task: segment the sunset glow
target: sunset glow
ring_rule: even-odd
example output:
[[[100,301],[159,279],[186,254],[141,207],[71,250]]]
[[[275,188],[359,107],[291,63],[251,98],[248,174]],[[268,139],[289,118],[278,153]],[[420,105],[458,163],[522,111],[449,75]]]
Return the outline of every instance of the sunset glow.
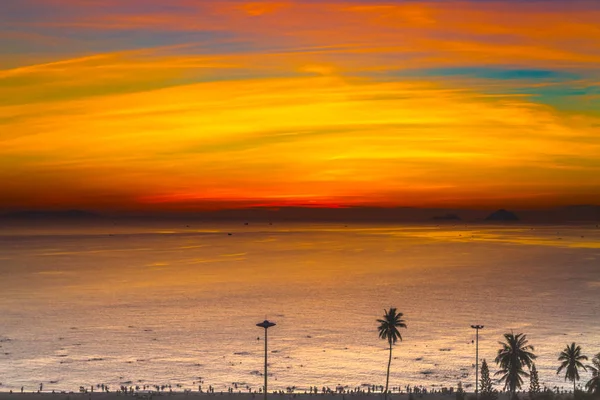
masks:
[[[600,203],[600,3],[593,1],[327,1],[105,0],[7,0],[0,5],[0,209],[47,208],[83,208],[95,210],[184,210],[265,206],[307,205],[311,206],[534,207]]]

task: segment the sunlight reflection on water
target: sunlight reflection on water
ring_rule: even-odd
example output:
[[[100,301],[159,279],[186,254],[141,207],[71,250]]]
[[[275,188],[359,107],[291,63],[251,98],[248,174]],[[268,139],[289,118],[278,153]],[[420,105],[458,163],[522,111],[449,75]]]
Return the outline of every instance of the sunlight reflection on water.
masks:
[[[377,337],[375,321],[387,306],[396,306],[404,313],[409,328],[402,332],[404,340],[394,350],[391,385],[456,386],[457,381],[472,383],[474,370],[473,322],[486,325],[480,336],[480,356],[492,363],[502,333],[512,330],[527,333],[539,356],[540,380],[548,385],[568,386],[555,372],[557,355],[567,342],[577,341],[589,356],[600,351],[600,295],[600,230],[584,226],[457,226],[278,225],[216,225],[204,228],[106,226],[65,229],[49,228],[0,231],[0,274],[3,284],[0,300],[0,373],[4,391],[25,385],[33,390],[42,381],[47,389],[75,389],[82,385],[107,383],[114,387],[127,381],[151,384],[171,383],[194,388],[200,377],[220,390],[237,381],[257,388],[261,385],[262,351],[261,331],[253,325],[266,317],[278,322],[271,335],[272,387],[383,384],[387,359],[387,345]]]

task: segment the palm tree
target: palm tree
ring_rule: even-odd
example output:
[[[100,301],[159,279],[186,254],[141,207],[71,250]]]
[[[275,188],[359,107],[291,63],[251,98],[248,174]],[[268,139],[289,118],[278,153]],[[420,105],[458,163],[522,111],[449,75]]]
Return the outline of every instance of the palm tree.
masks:
[[[600,352],[593,357],[592,361],[592,365],[587,366],[592,372],[592,377],[586,384],[586,389],[591,393],[600,394]]]
[[[582,368],[585,372],[586,368],[581,362],[583,360],[588,360],[587,356],[581,354],[581,347],[577,346],[574,342],[569,346],[568,344],[565,348],[559,355],[558,360],[563,362],[557,370],[557,375],[565,368],[565,380],[569,380],[573,381],[573,392],[575,395],[576,383],[580,378],[578,370]]]
[[[505,342],[498,342],[503,346],[498,352],[495,362],[499,365],[500,369],[495,375],[502,375],[499,381],[505,383],[504,389],[509,389],[512,394],[511,398],[515,396],[516,389],[521,388],[523,381],[522,377],[527,377],[530,375],[522,369],[525,366],[531,368],[533,362],[537,357],[532,352],[535,348],[529,344],[525,334],[521,333],[516,335],[512,333],[504,334]]]
[[[387,397],[391,362],[392,360],[392,347],[398,340],[402,341],[402,338],[398,328],[407,328],[407,326],[402,318],[404,313],[397,313],[397,309],[391,306],[389,310],[384,310],[384,315],[383,319],[379,319],[377,320],[380,324],[378,328],[380,338],[388,340],[389,346],[389,358],[387,370],[385,392]]]

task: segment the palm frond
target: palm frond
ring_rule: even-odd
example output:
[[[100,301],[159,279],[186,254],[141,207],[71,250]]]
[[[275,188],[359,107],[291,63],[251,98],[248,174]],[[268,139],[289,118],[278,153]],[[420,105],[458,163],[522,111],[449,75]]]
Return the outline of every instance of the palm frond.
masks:
[[[581,347],[577,345],[573,342],[565,347],[563,351],[559,354],[558,361],[562,361],[557,370],[557,374],[560,374],[563,370],[565,374],[565,380],[569,380],[574,383],[580,379],[579,370],[582,369],[586,372],[587,368],[581,361],[588,360],[587,356],[583,355]]]
[[[521,333],[515,335],[513,332],[504,334],[505,342],[498,342],[502,346],[498,351],[495,361],[501,369],[495,375],[501,375],[500,382],[504,382],[505,388],[514,393],[523,383],[523,377],[529,377],[529,374],[525,371],[523,367],[531,368],[533,361],[538,357],[533,353],[534,347],[530,345],[525,334]]]
[[[402,341],[402,337],[400,332],[397,328],[408,328],[405,322],[402,318],[404,313],[397,312],[397,308],[392,307],[388,310],[384,310],[384,314],[383,319],[377,319],[380,325],[378,326],[379,336],[382,339],[387,339],[391,344],[395,344],[398,340]]]

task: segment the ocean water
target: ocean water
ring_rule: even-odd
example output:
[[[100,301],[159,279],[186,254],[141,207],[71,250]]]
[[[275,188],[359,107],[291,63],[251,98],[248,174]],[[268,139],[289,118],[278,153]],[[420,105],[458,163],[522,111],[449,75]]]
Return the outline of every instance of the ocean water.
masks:
[[[394,347],[390,386],[421,385],[431,388],[455,386],[460,380],[469,391],[474,384],[475,334],[470,324],[486,325],[480,333],[480,359],[487,359],[492,373],[497,369],[493,361],[504,332],[526,333],[538,356],[537,364],[542,385],[572,387],[556,371],[558,354],[567,343],[578,342],[589,357],[600,351],[600,231],[595,225],[547,226],[432,225],[238,224],[225,225],[166,223],[154,226],[3,227],[0,235],[0,390],[36,390],[41,382],[46,390],[72,390],[102,383],[110,386],[170,384],[175,388],[213,387],[220,392],[237,383],[239,388],[258,389],[262,383],[264,332],[254,324],[267,318],[278,324],[269,330],[270,388],[348,385],[384,384],[388,353],[387,343],[378,338],[376,321],[390,305],[403,312],[408,328],[402,331],[403,341]],[[583,372],[582,383],[589,379],[589,373]]]

